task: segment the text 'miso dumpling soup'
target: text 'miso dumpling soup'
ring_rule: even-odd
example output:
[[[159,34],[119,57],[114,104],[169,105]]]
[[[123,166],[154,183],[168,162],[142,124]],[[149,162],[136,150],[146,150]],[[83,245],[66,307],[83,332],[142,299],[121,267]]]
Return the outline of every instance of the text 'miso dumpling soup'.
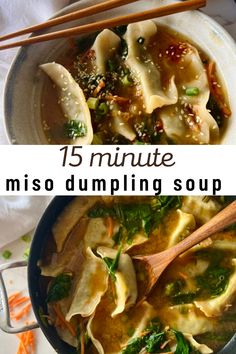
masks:
[[[89,37],[74,43],[71,48],[55,62],[42,64],[40,68],[50,77],[51,82],[46,79],[42,94],[42,124],[49,143],[58,144],[195,144],[210,144],[219,143],[224,132],[231,114],[226,93],[217,75],[217,65],[192,43],[181,35],[165,27],[160,26],[150,20],[101,31],[95,38]]]
[[[41,272],[40,285],[45,302],[45,308],[41,310],[42,319],[47,326],[53,326],[62,340],[75,348],[73,353],[90,354],[133,354],[156,353],[183,354],[200,354],[216,353],[228,342],[236,331],[236,225],[214,235],[182,255],[171,264],[163,274],[150,294],[142,302],[147,283],[147,276],[143,264],[134,260],[134,256],[151,254],[162,251],[175,245],[211,218],[227,205],[226,197],[161,197],[76,197],[66,206],[52,227],[51,234],[47,236],[39,264]]]

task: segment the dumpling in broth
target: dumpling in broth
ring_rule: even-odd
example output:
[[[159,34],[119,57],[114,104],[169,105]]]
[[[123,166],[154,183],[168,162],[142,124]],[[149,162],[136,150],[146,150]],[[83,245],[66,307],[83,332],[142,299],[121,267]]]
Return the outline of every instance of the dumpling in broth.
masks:
[[[149,20],[128,25],[126,33],[124,37],[127,43],[128,49],[128,54],[125,62],[130,69],[136,79],[140,84],[140,89],[142,92],[146,113],[152,113],[157,108],[167,105],[173,104],[177,102],[178,93],[174,82],[174,78],[171,78],[168,89],[164,92],[161,83],[161,78],[160,73],[147,52],[147,46],[152,36],[156,34],[157,30],[157,26],[154,22]],[[139,43],[139,38],[142,38],[143,43]]]
[[[137,290],[136,275],[134,267],[131,259],[129,255],[121,253],[119,260],[117,271],[115,272],[116,280],[114,284],[116,292],[116,307],[111,315],[113,317],[121,313],[125,310],[129,309],[131,306],[135,304],[138,294]],[[114,260],[117,254],[117,251],[113,249],[105,247],[98,247],[97,252],[102,258],[107,257]]]
[[[108,285],[108,275],[105,264],[99,257],[95,256],[91,249],[89,247],[86,252],[86,259],[84,263],[83,268],[80,279],[79,279],[73,296],[73,300],[70,307],[69,311],[66,316],[66,320],[70,321],[72,317],[79,314],[83,317],[86,317],[92,315],[100,301],[102,296],[104,295],[107,289]],[[99,279],[99,282],[96,280]]]
[[[117,50],[119,46],[121,41],[119,36],[118,36],[112,31],[108,29],[104,29],[96,38],[96,39],[91,49],[95,52],[95,58],[96,70],[97,74],[100,74],[105,75],[107,62],[115,53]]]
[[[149,303],[145,301],[138,306],[132,307],[129,311],[124,314],[121,314],[113,318],[110,315],[110,307],[104,307],[106,300],[105,298],[102,303],[98,307],[94,315],[90,319],[88,323],[87,328],[88,334],[97,350],[99,354],[118,354],[122,353],[122,349],[134,338],[139,337],[146,328],[151,319],[153,319],[156,313],[153,307]],[[99,330],[102,322],[105,328],[109,328],[109,336]],[[127,333],[129,332],[129,328],[136,328],[131,338]]]
[[[69,122],[77,121],[80,124],[81,130],[78,134],[75,139],[72,140],[74,145],[84,145],[91,144],[93,139],[93,131],[90,112],[87,104],[85,98],[84,94],[78,83],[74,79],[67,69],[63,66],[54,62],[40,65],[40,67],[51,79],[57,86],[58,88],[59,99],[62,110],[65,117]]]
[[[163,123],[163,129],[169,138],[178,143],[207,144],[213,141],[217,141],[219,134],[219,128],[215,120],[209,112],[206,107],[210,95],[210,91],[207,76],[202,61],[196,48],[195,48],[189,44],[184,47],[180,60],[175,64],[178,68],[175,80],[178,90],[179,99],[177,104],[166,108],[160,111],[160,118]]]

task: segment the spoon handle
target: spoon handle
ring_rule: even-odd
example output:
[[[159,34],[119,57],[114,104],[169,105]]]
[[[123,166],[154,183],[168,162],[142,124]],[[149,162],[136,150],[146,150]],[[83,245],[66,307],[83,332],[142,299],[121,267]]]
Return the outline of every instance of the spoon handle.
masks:
[[[236,222],[236,201],[232,202],[232,203],[222,210],[209,221],[203,225],[195,231],[188,237],[187,237],[182,241],[172,248],[174,254],[177,256],[188,250],[192,247],[204,240],[213,234],[222,230],[229,226],[235,222]]]

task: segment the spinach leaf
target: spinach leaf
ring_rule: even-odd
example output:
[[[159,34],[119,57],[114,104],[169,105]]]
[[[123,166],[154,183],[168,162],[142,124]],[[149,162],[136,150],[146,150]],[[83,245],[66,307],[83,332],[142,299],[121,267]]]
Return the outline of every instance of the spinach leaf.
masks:
[[[171,296],[171,301],[173,305],[188,304],[193,302],[197,296],[197,293],[189,292],[185,292],[187,293],[179,293],[173,296]]]
[[[147,338],[145,342],[146,345],[145,348],[148,353],[157,353],[160,349],[161,344],[164,342],[165,338],[165,333],[163,332],[159,333],[153,333],[149,336]]]
[[[177,348],[176,346],[175,354],[189,354],[190,352],[190,347],[188,343],[181,332],[174,330],[171,331],[175,334],[175,335],[177,342]]]
[[[208,293],[213,297],[219,296],[221,294],[225,291],[228,285],[229,279],[231,273],[230,269],[224,268],[219,266],[215,267],[209,266],[208,268],[203,275],[196,276],[196,280],[198,285],[201,289],[207,290]]]
[[[52,280],[52,281],[50,285],[46,300],[48,303],[58,301],[68,296],[72,285],[72,276],[68,274],[61,274]]]
[[[173,197],[159,196],[151,200],[151,203],[131,203],[127,204],[121,203],[116,203],[111,207],[98,204],[89,210],[88,215],[90,218],[106,217],[110,216],[116,219],[120,222],[121,226],[118,232],[113,237],[117,245],[124,241],[131,244],[134,235],[138,232],[143,230],[148,237],[153,228],[158,227],[162,220],[166,215],[169,210],[173,208],[180,208],[182,201],[181,197]]]
[[[120,248],[117,253],[116,257],[113,259],[112,259],[108,257],[104,257],[103,260],[106,264],[108,269],[109,274],[114,282],[115,280],[116,282],[116,277],[115,272],[117,271],[120,257],[121,253],[121,248]]]

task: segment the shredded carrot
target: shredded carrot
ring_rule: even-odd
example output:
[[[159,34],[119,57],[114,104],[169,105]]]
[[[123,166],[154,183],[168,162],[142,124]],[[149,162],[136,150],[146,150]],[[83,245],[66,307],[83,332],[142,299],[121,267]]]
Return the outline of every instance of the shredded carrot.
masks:
[[[8,302],[10,306],[16,299],[17,298],[19,297],[21,293],[19,292],[17,292],[8,297]]]
[[[17,335],[17,336],[20,342],[18,348],[17,354],[33,354],[35,351],[35,336],[33,332],[34,331],[28,331]]]
[[[207,64],[206,69],[208,79],[211,93],[215,98],[216,99],[220,109],[226,118],[230,116],[232,112],[231,111],[227,106],[224,100],[224,97],[221,88],[219,87],[216,75],[216,67],[215,62],[211,61]]]
[[[19,298],[11,302],[10,307],[10,309],[14,307],[18,306],[24,303],[29,301],[29,297],[23,297]]]
[[[21,319],[23,317],[27,315],[28,315],[32,305],[31,304],[30,302],[29,304],[28,304],[25,306],[18,312],[16,314],[12,313],[11,314],[11,318],[17,320],[17,321]]]
[[[108,95],[104,97],[106,98],[105,99],[109,101],[113,101],[118,103],[122,105],[123,104],[127,104],[129,102],[129,98],[122,97],[117,95]]]
[[[181,272],[179,272],[179,274],[185,281],[188,277],[185,273]]]
[[[63,323],[65,326],[69,331],[72,335],[72,336],[76,337],[76,331],[70,322],[66,321],[63,314],[61,310],[61,308],[59,304],[55,304],[53,307],[55,312],[61,323]]]
[[[95,97],[96,95],[97,97],[97,95],[102,89],[103,88],[105,87],[105,82],[102,80],[100,80],[97,87],[95,89],[93,93]]]
[[[111,237],[112,237],[114,229],[114,225],[112,217],[108,216],[106,219],[106,223],[108,230],[108,236]]]

